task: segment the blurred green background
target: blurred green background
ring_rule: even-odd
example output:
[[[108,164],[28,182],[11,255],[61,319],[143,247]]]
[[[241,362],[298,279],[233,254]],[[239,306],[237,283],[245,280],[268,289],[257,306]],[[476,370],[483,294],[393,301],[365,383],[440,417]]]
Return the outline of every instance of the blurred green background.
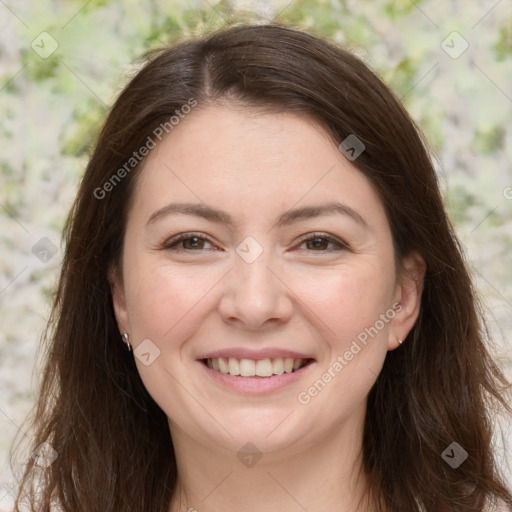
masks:
[[[0,1],[0,272],[0,419],[3,432],[0,447],[0,511],[12,501],[12,484],[7,464],[7,451],[34,399],[36,351],[47,317],[62,255],[60,233],[98,129],[113,100],[138,67],[134,60],[148,49],[243,20],[264,21],[276,19],[327,37],[353,50],[393,88],[430,142],[448,209],[470,263],[494,339],[496,356],[512,379],[512,5],[508,0],[472,1],[440,1],[268,0],[144,0],[138,1],[76,0]]]

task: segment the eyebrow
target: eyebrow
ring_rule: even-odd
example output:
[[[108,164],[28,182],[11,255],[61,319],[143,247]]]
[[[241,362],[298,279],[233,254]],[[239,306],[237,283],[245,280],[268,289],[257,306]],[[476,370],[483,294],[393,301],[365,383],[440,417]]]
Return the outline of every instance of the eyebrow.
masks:
[[[274,226],[283,227],[303,220],[317,217],[327,215],[339,214],[347,216],[363,227],[368,229],[368,223],[356,210],[349,206],[338,202],[330,202],[330,203],[319,205],[313,205],[289,210],[280,215],[275,221]],[[210,207],[205,204],[195,203],[171,203],[156,211],[150,216],[146,224],[147,227],[158,220],[168,216],[180,214],[197,216],[213,222],[226,225],[231,228],[235,225],[234,220],[231,215],[224,211]]]

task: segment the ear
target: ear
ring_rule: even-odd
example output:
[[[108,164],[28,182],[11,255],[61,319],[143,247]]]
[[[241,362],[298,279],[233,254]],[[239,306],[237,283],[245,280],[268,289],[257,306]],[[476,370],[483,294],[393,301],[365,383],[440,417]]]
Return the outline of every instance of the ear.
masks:
[[[424,286],[424,280],[426,269],[426,263],[420,254],[416,252],[412,252],[402,260],[400,273],[397,277],[397,282],[395,290],[393,308],[396,313],[390,324],[388,344],[388,350],[394,350],[401,344],[399,340],[403,342],[414,325],[419,315],[421,304],[421,298]]]
[[[112,296],[114,313],[115,315],[120,334],[126,333],[130,333],[130,328],[128,312],[127,310],[123,282],[118,270],[116,269],[109,269],[108,278]]]

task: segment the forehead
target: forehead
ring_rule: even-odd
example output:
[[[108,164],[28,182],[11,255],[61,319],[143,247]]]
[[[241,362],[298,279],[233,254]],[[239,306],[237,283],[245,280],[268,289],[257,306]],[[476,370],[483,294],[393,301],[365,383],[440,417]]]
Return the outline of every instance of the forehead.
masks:
[[[139,201],[138,208],[144,208],[149,201],[154,210],[170,201],[203,202],[241,213],[245,211],[258,216],[264,215],[269,207],[301,205],[312,203],[341,201],[356,204],[364,204],[364,210],[384,215],[383,207],[370,182],[340,151],[324,129],[310,117],[293,113],[263,114],[252,109],[222,105],[211,105],[203,108],[199,107],[181,120],[172,130],[149,154],[144,164],[135,192],[135,201]]]
[[[309,158],[318,159],[318,151],[325,151],[328,146],[334,146],[321,126],[313,119],[305,114],[293,113],[263,113],[252,107],[244,107],[237,104],[199,106],[179,122],[149,156],[147,164],[171,155],[176,159],[185,160],[195,159],[208,162],[210,168],[229,170],[231,168],[238,170],[241,176],[247,171],[259,168],[260,172],[264,170],[260,164],[267,164],[273,169],[278,163],[281,173],[286,170],[286,162],[304,158],[307,154]],[[242,160],[246,165],[245,169],[238,166]]]

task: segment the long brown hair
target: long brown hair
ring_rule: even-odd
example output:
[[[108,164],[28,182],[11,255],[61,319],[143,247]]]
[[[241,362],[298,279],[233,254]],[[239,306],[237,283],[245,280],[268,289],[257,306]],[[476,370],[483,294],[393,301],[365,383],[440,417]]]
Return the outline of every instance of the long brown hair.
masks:
[[[278,24],[231,27],[150,53],[146,63],[122,92],[107,117],[81,183],[65,231],[66,252],[47,335],[48,347],[42,383],[33,418],[34,431],[33,450],[46,441],[59,456],[44,470],[30,459],[22,479],[16,507],[38,474],[40,510],[49,510],[51,495],[69,512],[161,512],[169,507],[177,479],[176,463],[166,416],[149,395],[138,374],[132,355],[124,349],[113,312],[108,270],[119,268],[127,213],[140,163],[127,168],[126,163],[152,133],[192,99],[200,107],[216,101],[235,101],[270,112],[303,112],[323,125],[337,145],[352,133],[365,144],[365,151],[353,162],[379,192],[390,224],[398,260],[411,251],[419,251],[427,266],[420,316],[402,346],[387,354],[383,369],[369,395],[364,432],[363,457],[368,483],[367,495],[382,511],[477,512],[501,500],[512,506],[512,497],[497,469],[492,450],[492,412],[497,405],[512,413],[503,396],[508,383],[488,353],[481,315],[461,249],[446,214],[428,148],[413,121],[387,86],[354,55],[314,35]],[[457,469],[447,464],[441,454],[455,441],[469,454]]]

